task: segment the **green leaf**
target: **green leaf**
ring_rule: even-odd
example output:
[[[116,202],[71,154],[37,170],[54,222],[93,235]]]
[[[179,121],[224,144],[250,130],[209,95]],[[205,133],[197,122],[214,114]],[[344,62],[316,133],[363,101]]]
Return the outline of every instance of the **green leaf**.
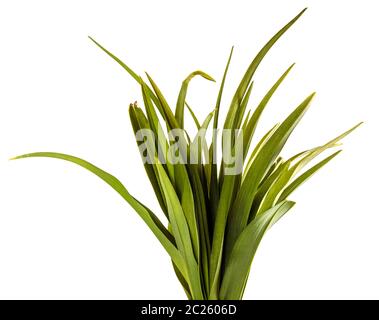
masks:
[[[200,125],[201,126],[199,121],[191,107],[189,106],[187,102],[185,102],[185,104],[187,108],[190,113],[190,114],[193,119],[198,130],[200,129]]]
[[[276,130],[277,130],[280,125],[280,123],[277,123],[265,134],[257,144],[254,149],[250,156],[245,168],[242,178],[245,179],[246,175],[246,173],[250,171],[251,166],[256,157],[256,155],[260,152],[262,148],[267,142],[271,137]]]
[[[189,150],[193,150],[194,146],[197,140],[200,142],[198,146],[199,147],[198,154],[200,158],[198,164],[202,163],[201,155],[203,150],[205,156],[208,157],[208,149],[205,138],[205,134],[211,120],[212,120],[214,114],[214,110],[208,114],[206,118],[200,127],[191,145],[192,148]],[[204,144],[201,143],[201,142],[203,138]],[[205,159],[208,160],[209,162],[209,159]]]
[[[210,254],[210,238],[209,233],[210,231],[208,223],[207,208],[206,196],[205,187],[202,182],[199,173],[197,165],[193,165],[189,164],[187,168],[188,173],[191,183],[194,199],[198,224],[200,240],[201,254],[200,261],[201,259],[201,273],[203,278],[204,290],[208,296],[209,290],[209,271],[208,269],[209,265],[208,258]]]
[[[167,152],[169,145],[164,134],[164,132],[154,108],[149,93],[147,85],[141,80],[141,84],[142,94],[147,115],[149,122],[151,130],[152,129],[157,140],[158,157],[161,162],[165,161],[165,165],[164,166],[169,175],[172,182],[175,183],[174,166],[169,162],[164,160],[168,159],[167,158]],[[164,159],[160,159],[163,155]]]
[[[165,214],[167,218],[168,215],[166,205],[163,198],[162,193],[161,187],[157,178],[157,174],[153,164],[148,162],[147,161],[144,165],[145,170],[155,193],[162,210]],[[134,133],[136,134],[139,130],[149,128],[147,121],[141,109],[136,106],[131,104],[129,108],[129,113]],[[149,158],[154,159],[155,154],[150,154]],[[137,142],[138,147],[144,141],[138,142]]]
[[[70,155],[52,152],[37,152],[22,155],[12,158],[12,160],[17,159],[33,157],[47,157],[65,160],[76,164],[88,170],[96,175],[109,185],[127,201],[130,205],[140,216],[154,234],[170,256],[175,264],[182,273],[183,274],[188,275],[185,271],[185,263],[183,257],[176,247],[171,235],[167,229],[163,225],[150,209],[149,209],[132,196],[118,179],[112,175],[84,160]]]
[[[233,204],[229,217],[226,248],[227,252],[230,251],[239,235],[246,226],[249,220],[250,212],[254,197],[256,193],[261,180],[265,175],[270,167],[277,157],[285,144],[290,135],[308,108],[314,95],[314,92],[302,102],[272,134],[256,155],[243,181],[240,189]]]
[[[180,128],[184,129],[184,109],[187,92],[189,83],[195,76],[200,76],[206,79],[211,81],[215,81],[212,77],[205,73],[205,72],[199,70],[193,72],[183,81],[179,94],[176,107],[175,116],[178,122]]]
[[[248,88],[245,95],[244,96],[239,107],[238,114],[236,117],[236,122],[234,127],[235,129],[239,129],[240,128],[243,117],[245,114],[246,109],[250,98],[251,93],[254,83],[254,81],[252,81],[248,87]]]
[[[249,224],[239,236],[233,247],[230,258],[227,262],[221,285],[219,298],[229,300],[241,299],[243,294],[252,261],[262,238],[276,216],[282,216],[294,206],[294,202],[285,201],[267,211],[258,218],[249,223]]]
[[[210,299],[218,299],[218,295],[220,276],[221,267],[223,250],[225,229],[229,209],[234,199],[233,195],[234,195],[233,191],[235,186],[236,176],[230,175],[226,175],[222,186],[219,203],[216,215],[213,233],[212,247],[210,263],[210,276],[211,284]]]
[[[244,144],[243,148],[244,152],[244,158],[245,158],[249,149],[252,138],[254,134],[259,120],[263,112],[271,98],[286,77],[294,66],[294,64],[292,64],[280,77],[276,82],[270,89],[263,98],[255,110],[253,114],[248,122],[244,131],[243,130]]]
[[[119,64],[122,68],[128,72],[130,76],[134,79],[141,85],[141,80],[143,83],[143,81],[140,76],[138,76],[136,72],[135,72],[127,65],[120,59],[112,53],[91,37],[89,35],[89,39],[95,44],[109,56]],[[159,104],[158,99],[150,88],[148,88],[149,95],[150,95],[156,105],[159,106]],[[162,109],[158,110],[162,113]]]
[[[187,269],[188,278],[188,284],[194,299],[204,299],[203,295],[200,276],[199,272],[199,268],[192,245],[190,232],[187,221],[180,202],[174,188],[171,183],[162,166],[158,164],[157,166],[159,177],[167,204],[170,222],[177,246],[179,250],[184,258]]]
[[[230,52],[226,66],[223,75],[217,98],[215,111],[214,116],[212,139],[212,142],[209,154],[210,162],[210,188],[209,195],[211,203],[210,206],[211,214],[210,221],[212,228],[215,222],[216,212],[218,207],[219,197],[218,167],[217,164],[217,152],[213,152],[217,149],[217,138],[216,131],[218,127],[218,123],[219,113],[223,92],[224,87],[229,67],[233,53],[234,47],[232,47]]]
[[[287,161],[284,168],[278,177],[270,186],[264,194],[264,198],[260,196],[258,198],[259,192],[257,194],[254,199],[253,206],[256,200],[260,204],[259,209],[256,214],[259,215],[277,203],[285,199],[280,195],[293,177],[306,165],[312,160],[323,152],[330,148],[337,146],[339,141],[361,125],[361,122],[355,126],[327,143],[319,147],[314,148],[310,150],[302,152],[294,156]],[[332,159],[336,155],[340,152],[339,151],[332,155],[325,163],[321,162],[322,166]],[[316,166],[316,171],[321,167]],[[292,165],[292,164],[296,159],[296,163]],[[249,214],[254,215],[254,211]]]
[[[296,22],[305,11],[307,9],[304,9],[294,18],[288,23],[279,31],[266,43],[253,60],[249,66],[240,83],[234,95],[225,121],[224,128],[227,129],[235,129],[235,122],[239,106],[244,96],[253,76],[259,65],[265,56],[271,48],[288,29]]]
[[[174,271],[178,279],[181,284],[183,289],[185,292],[188,299],[191,300],[193,299],[191,294],[190,289],[186,280],[180,271],[176,266],[175,263],[172,263]]]
[[[289,185],[285,188],[285,189],[281,194],[279,199],[278,200],[279,202],[284,200],[285,199],[295,190],[303,183],[307,180],[315,173],[330,161],[342,151],[343,150],[339,150],[318,163],[309,169],[297,178]]]
[[[177,120],[174,115],[168,103],[163,94],[158,86],[152,78],[147,72],[146,74],[147,76],[149,81],[153,88],[154,92],[158,99],[158,103],[160,106],[162,110],[163,116],[166,122],[167,126],[169,130],[180,128],[180,127]]]
[[[174,164],[175,176],[175,191],[179,199],[180,199],[181,205],[187,221],[191,236],[191,242],[194,249],[195,258],[197,262],[199,262],[200,256],[199,237],[198,230],[198,226],[195,209],[194,199],[191,184],[184,164]]]

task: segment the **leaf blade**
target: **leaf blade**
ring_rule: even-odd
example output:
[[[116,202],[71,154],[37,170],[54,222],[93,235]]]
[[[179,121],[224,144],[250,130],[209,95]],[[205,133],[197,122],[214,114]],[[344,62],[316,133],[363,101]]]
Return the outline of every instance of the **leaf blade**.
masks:
[[[198,70],[193,72],[189,75],[187,77],[183,82],[178,96],[175,113],[175,116],[177,120],[179,127],[183,129],[184,127],[184,110],[186,97],[189,84],[192,79],[196,76],[200,76],[207,80],[215,82],[215,80],[210,76],[206,73],[200,70]]]
[[[294,202],[284,201],[266,212],[259,219],[251,221],[250,223],[239,236],[233,248],[230,259],[227,261],[225,271],[220,290],[220,299],[232,300],[241,299],[246,283],[252,261],[259,245],[265,233],[270,226],[272,221],[276,215],[282,215],[293,207]]]
[[[44,157],[60,159],[76,164],[88,170],[100,178],[109,185],[126,200],[145,222],[171,257],[177,267],[183,272],[185,271],[184,261],[181,255],[175,245],[167,236],[169,233],[157,217],[150,210],[131,195],[119,180],[112,175],[85,160],[81,159],[77,157],[65,154],[52,152],[36,152],[22,155],[12,158],[12,160],[33,157]]]

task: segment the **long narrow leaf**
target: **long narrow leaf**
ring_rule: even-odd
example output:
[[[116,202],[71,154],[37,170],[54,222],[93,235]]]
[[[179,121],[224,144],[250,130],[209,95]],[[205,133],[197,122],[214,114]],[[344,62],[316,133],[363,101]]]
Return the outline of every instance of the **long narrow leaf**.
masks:
[[[265,233],[270,226],[271,222],[275,216],[279,215],[281,216],[293,207],[295,202],[285,201],[267,211],[260,217],[249,224],[239,236],[233,248],[230,258],[227,262],[221,286],[219,298],[228,300],[241,299],[249,272],[252,261],[262,238]]]
[[[228,226],[226,249],[229,252],[233,246],[238,236],[246,226],[249,219],[251,206],[261,180],[268,170],[279,154],[290,135],[308,108],[314,96],[314,92],[302,102],[286,119],[271,136],[256,156],[243,181],[241,187],[233,204],[230,214],[230,222]]]
[[[342,151],[340,150],[339,150],[318,163],[309,169],[297,178],[289,185],[286,188],[281,194],[279,199],[278,200],[279,202],[284,200],[295,190],[303,183],[307,180],[315,173],[335,157]]]
[[[206,79],[211,81],[215,81],[212,77],[205,73],[205,72],[199,70],[194,72],[193,72],[183,81],[179,94],[176,107],[175,116],[178,122],[180,128],[184,129],[184,110],[186,97],[189,83],[195,76],[200,76]]]
[[[241,81],[232,100],[225,122],[224,127],[226,129],[233,129],[234,127],[236,117],[238,108],[244,96],[253,76],[259,65],[265,56],[271,48],[288,29],[296,22],[305,11],[307,9],[304,9],[294,18],[288,23],[267,42],[252,61]]]
[[[172,237],[168,231],[150,209],[149,209],[133,197],[129,193],[122,183],[112,175],[84,160],[70,155],[60,153],[48,152],[37,152],[22,155],[12,158],[12,160],[17,159],[33,157],[47,157],[65,160],[76,164],[88,170],[96,175],[109,185],[126,200],[145,222],[166,250],[179,270],[185,274],[185,267],[183,258],[172,239]]]
[[[190,232],[186,218],[181,205],[174,188],[162,166],[158,164],[157,167],[159,176],[168,207],[169,218],[177,245],[178,248],[184,258],[186,266],[188,278],[188,284],[194,299],[204,299],[199,272],[199,267],[195,257],[195,254],[193,249]]]

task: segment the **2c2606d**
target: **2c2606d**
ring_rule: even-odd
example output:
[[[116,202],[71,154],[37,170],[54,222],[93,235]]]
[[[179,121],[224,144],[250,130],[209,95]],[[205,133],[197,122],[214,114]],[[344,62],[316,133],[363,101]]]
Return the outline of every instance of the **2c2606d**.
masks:
[[[237,309],[235,305],[209,305],[196,304],[192,305],[186,305],[186,309],[185,314],[188,315],[234,315],[237,311]]]

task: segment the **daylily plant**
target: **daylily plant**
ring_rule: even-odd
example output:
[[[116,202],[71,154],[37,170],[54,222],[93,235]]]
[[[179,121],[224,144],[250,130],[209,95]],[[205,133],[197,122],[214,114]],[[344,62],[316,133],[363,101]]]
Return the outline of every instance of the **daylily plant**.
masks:
[[[48,157],[67,160],[85,168],[101,178],[123,197],[144,221],[167,252],[172,261],[175,273],[189,299],[242,299],[254,255],[265,232],[296,204],[288,199],[299,186],[338,154],[340,149],[309,167],[304,167],[326,150],[340,146],[340,141],[360,124],[324,144],[301,152],[287,159],[283,159],[280,154],[289,137],[307,110],[315,93],[310,94],[283,122],[274,125],[259,141],[254,147],[251,143],[260,117],[275,92],[292,69],[293,64],[280,76],[252,111],[247,111],[253,86],[253,77],[261,61],[276,42],[303,14],[304,9],[268,41],[251,62],[240,82],[230,103],[222,129],[231,132],[228,139],[224,137],[221,145],[217,138],[218,121],[224,86],[233,51],[231,50],[221,82],[214,108],[201,124],[186,100],[187,88],[192,78],[198,76],[214,81],[209,75],[201,71],[194,71],[183,81],[176,104],[175,109],[171,109],[162,92],[148,73],[146,81],[114,55],[93,39],[94,43],[126,70],[139,84],[142,94],[144,110],[135,103],[130,105],[129,112],[132,125],[144,161],[144,167],[165,218],[162,222],[148,207],[134,197],[117,178],[85,160],[66,154],[49,152],[41,152],[22,155],[15,158]],[[218,157],[217,149],[224,151],[226,144],[231,148],[230,153],[241,160],[242,167],[233,173],[228,172],[230,165],[224,152]],[[187,108],[199,132],[194,138],[184,129],[184,115]],[[204,142],[193,148],[195,142],[200,136],[204,138],[204,133],[212,122],[214,128],[209,146]],[[180,161],[193,155],[194,150],[200,150],[194,161]],[[150,132],[155,138],[150,140],[143,130]],[[168,157],[176,157],[177,161],[166,161]],[[177,133],[176,138],[171,137],[173,129]]]

